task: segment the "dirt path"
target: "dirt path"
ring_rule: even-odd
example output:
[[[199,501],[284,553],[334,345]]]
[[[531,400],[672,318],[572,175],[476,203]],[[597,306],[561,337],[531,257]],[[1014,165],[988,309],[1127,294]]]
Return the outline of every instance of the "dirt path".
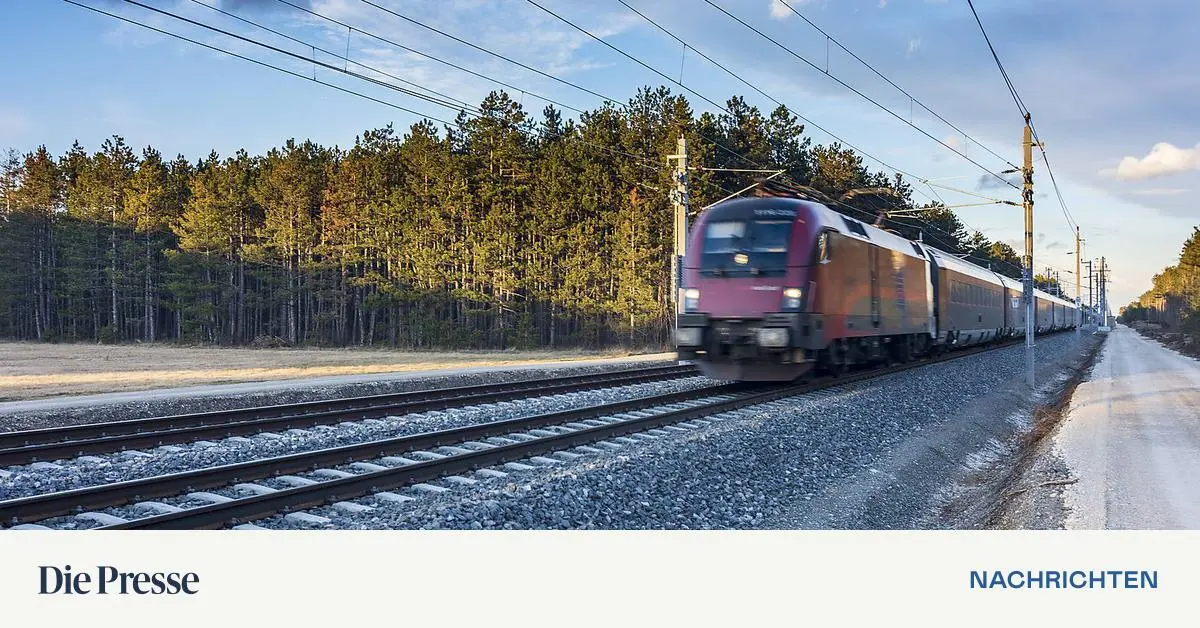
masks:
[[[0,400],[17,400],[69,395],[134,391],[168,387],[267,381],[494,366],[523,365],[595,359],[628,355],[622,352],[544,351],[514,352],[412,352],[354,349],[267,349],[180,347],[165,345],[121,345],[14,343],[0,342]]]

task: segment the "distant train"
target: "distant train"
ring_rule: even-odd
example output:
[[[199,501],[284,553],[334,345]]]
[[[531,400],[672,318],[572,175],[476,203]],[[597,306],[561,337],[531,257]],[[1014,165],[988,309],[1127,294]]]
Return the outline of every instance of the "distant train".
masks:
[[[789,381],[817,368],[837,373],[857,364],[891,361],[904,362],[918,356],[1025,335],[1026,321],[1021,283],[922,243],[911,241],[833,211],[820,203],[792,198],[742,198],[718,204],[701,214],[690,235],[683,267],[683,294],[675,340],[680,359],[695,361],[704,374],[722,380]],[[1076,305],[1039,290],[1035,291],[1036,333],[1075,327]]]

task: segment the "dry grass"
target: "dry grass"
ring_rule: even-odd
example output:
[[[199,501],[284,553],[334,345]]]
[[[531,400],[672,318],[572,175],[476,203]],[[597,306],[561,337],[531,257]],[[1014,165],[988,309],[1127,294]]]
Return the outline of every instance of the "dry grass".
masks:
[[[353,349],[264,349],[138,345],[52,344],[13,342],[0,342],[0,401],[54,396],[140,390],[179,386],[273,380],[485,366],[516,365],[625,356],[627,352],[542,351],[466,352],[411,352]]]

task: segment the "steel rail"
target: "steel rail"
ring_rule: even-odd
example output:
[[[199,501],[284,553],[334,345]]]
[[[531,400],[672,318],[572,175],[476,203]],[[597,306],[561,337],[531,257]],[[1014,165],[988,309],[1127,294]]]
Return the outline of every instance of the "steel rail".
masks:
[[[798,394],[809,386],[802,385],[739,396],[734,399],[705,404],[700,406],[625,420],[619,422],[451,456],[444,458],[278,491],[273,493],[105,526],[104,529],[199,529],[223,527],[227,524],[263,518],[282,511],[318,506],[333,501],[357,498],[367,494],[413,484],[448,475],[545,454],[649,429],[760,404]]]
[[[724,384],[704,388],[638,398],[619,402],[467,426],[457,428],[250,461],[15,499],[0,502],[0,522],[21,523],[70,514],[77,511],[122,505],[135,501],[178,494],[182,492],[260,479],[282,474],[302,472],[332,465],[338,465],[497,436],[545,426],[573,422],[707,397],[755,389],[751,384]]]
[[[298,428],[398,414],[406,414],[537,396],[559,394],[592,388],[628,385],[679,378],[698,374],[694,366],[671,365],[575,376],[456,387],[323,401],[89,424],[0,434],[0,467],[93,454],[257,433],[266,431]]]

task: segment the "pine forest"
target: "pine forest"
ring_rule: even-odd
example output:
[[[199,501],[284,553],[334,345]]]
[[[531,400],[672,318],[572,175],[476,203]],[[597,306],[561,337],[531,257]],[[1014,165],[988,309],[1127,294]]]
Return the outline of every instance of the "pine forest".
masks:
[[[909,181],[872,170],[847,146],[814,144],[795,115],[783,108],[765,113],[734,96],[725,112],[695,116],[687,100],[663,88],[643,88],[622,107],[604,106],[569,120],[552,107],[532,114],[502,91],[486,96],[476,117],[461,113],[451,127],[422,121],[401,132],[390,126],[361,133],[347,149],[291,139],[266,153],[167,157],[151,146],[138,150],[116,134],[97,148],[76,144],[60,156],[39,147],[9,148],[0,165],[0,338],[88,342],[165,342],[463,349],[665,347],[671,326],[672,170],[667,161],[681,135],[688,140],[690,202],[693,212],[765,177],[763,173],[718,170],[784,170],[778,179],[834,200],[835,209],[982,263],[1019,278],[1020,260],[1009,246],[968,231],[953,212],[936,202],[915,200]],[[903,219],[880,214],[880,197],[892,208],[921,210]]]

